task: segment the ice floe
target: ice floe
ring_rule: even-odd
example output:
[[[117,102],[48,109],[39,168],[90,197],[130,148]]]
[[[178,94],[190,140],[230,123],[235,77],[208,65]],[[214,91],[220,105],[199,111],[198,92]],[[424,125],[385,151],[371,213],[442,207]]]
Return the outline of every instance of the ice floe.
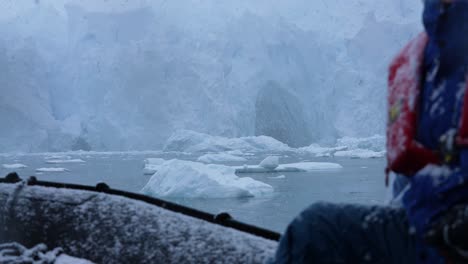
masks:
[[[385,148],[386,137],[379,135],[373,135],[375,136],[361,138],[345,137],[338,139],[336,145],[338,147],[348,147],[346,148],[350,150],[357,149],[361,149],[370,150],[378,152],[383,151]]]
[[[360,158],[364,159],[371,158],[380,158],[385,156],[385,137],[377,135],[365,138],[359,138],[345,137],[338,139],[336,145],[332,147],[324,147],[317,144],[313,144],[309,146],[296,149],[296,152],[301,154],[308,153],[316,156],[317,157],[337,157]]]
[[[364,149],[353,149],[355,150],[350,150],[338,151],[334,153],[335,158],[336,157],[341,157],[358,158],[363,159],[376,158],[380,158],[384,157],[386,152],[384,151],[376,151]]]
[[[284,175],[280,175],[278,176],[268,177],[271,179],[284,179],[287,177]]]
[[[238,177],[235,173],[235,168],[221,165],[208,165],[196,162],[177,160],[170,160],[162,164],[141,191],[149,195],[160,197],[174,197],[197,198],[222,198],[245,197],[255,197],[267,195],[273,193],[273,187],[267,184],[248,177]]]
[[[261,167],[269,170],[273,170],[277,168],[279,165],[279,157],[277,156],[270,156],[266,158],[258,165]]]
[[[202,156],[200,156],[197,160],[198,162],[207,163],[216,163],[235,162],[246,162],[247,160],[246,158],[242,157],[241,157],[227,153],[218,153],[216,154],[206,154]]]
[[[20,169],[27,168],[27,166],[23,164],[15,163],[17,164],[3,164],[2,167],[6,169]]]
[[[266,168],[259,165],[249,165],[239,166],[235,167],[235,173],[271,173],[294,172],[308,172],[324,170],[334,170],[344,168],[339,164],[335,163],[323,162],[301,162],[297,163],[281,164],[279,166],[273,169]]]
[[[38,168],[37,167],[36,172],[68,172],[71,171],[65,168],[58,168],[54,167],[52,168]]]
[[[59,164],[76,163],[85,163],[85,161],[81,159],[47,159],[46,158],[45,163],[50,164]]]
[[[320,146],[317,144],[313,144],[311,145],[306,147],[298,148],[297,151],[299,153],[307,153],[315,155],[317,157],[333,157],[336,152],[346,150],[349,148],[345,146],[333,147],[324,147]]]
[[[213,136],[188,130],[179,130],[174,133],[167,141],[163,151],[172,151],[193,153],[200,152],[212,152],[216,153],[235,150],[245,152],[263,152],[267,151],[272,152],[278,152],[289,151],[292,149],[285,144],[273,138],[265,136],[246,137],[236,138],[228,138],[217,136]]]
[[[165,160],[161,158],[148,158],[144,160],[144,166],[143,173],[146,175],[152,175],[157,172],[158,168],[167,160]]]
[[[49,155],[51,156],[46,156],[45,159],[48,160],[66,160],[71,159],[71,156],[65,155]]]

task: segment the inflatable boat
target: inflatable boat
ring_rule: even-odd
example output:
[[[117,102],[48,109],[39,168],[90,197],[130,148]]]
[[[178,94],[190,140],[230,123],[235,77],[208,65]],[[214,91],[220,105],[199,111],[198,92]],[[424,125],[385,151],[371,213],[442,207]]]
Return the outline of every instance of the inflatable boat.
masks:
[[[16,242],[28,247],[43,243],[50,248],[61,247],[67,254],[99,263],[264,263],[273,257],[280,235],[275,232],[238,222],[225,213],[215,215],[143,195],[112,189],[101,183],[94,187],[80,185],[41,181],[34,177],[22,181],[16,173],[12,173],[0,179],[0,243]]]

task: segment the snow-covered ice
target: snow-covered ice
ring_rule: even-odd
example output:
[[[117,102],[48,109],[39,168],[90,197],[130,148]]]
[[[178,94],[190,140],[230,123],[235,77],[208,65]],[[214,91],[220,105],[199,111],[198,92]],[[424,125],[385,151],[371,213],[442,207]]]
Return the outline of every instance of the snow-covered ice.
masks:
[[[157,172],[157,171],[159,168],[166,160],[165,160],[161,158],[148,158],[144,160],[144,166],[143,173],[146,175],[152,175]]]
[[[359,138],[351,137],[343,137],[337,140],[337,147],[345,147],[349,150],[353,150],[355,149],[360,150],[364,149],[365,150],[370,150],[378,152],[383,151],[385,148],[386,137],[379,135],[373,135],[375,136]]]
[[[36,172],[68,172],[71,171],[65,168],[61,168],[53,167],[51,168],[38,168],[37,167]]]
[[[67,155],[62,155],[56,154],[58,155],[48,155],[44,158],[47,160],[67,160],[72,159],[72,157]]]
[[[268,170],[272,170],[276,169],[279,165],[279,157],[277,156],[268,156],[268,157],[264,159],[264,160],[260,162],[259,166]]]
[[[267,195],[273,193],[273,187],[267,184],[260,182],[248,177],[239,177],[235,175],[235,168],[221,165],[206,165],[202,163],[178,160],[171,160],[162,164],[157,171],[151,178],[142,190],[143,193],[159,197],[174,197],[197,198],[222,198],[245,197],[255,197]]]
[[[75,163],[85,163],[85,161],[81,159],[47,159],[46,158],[45,163],[50,164],[58,164]]]
[[[280,175],[278,176],[268,177],[271,179],[284,179],[287,177],[284,175]]]
[[[15,164],[2,164],[2,167],[6,169],[20,169],[27,168],[27,166],[23,164],[17,163]]]
[[[235,173],[273,173],[296,172],[308,172],[326,170],[334,170],[344,168],[339,164],[335,163],[323,162],[301,162],[295,163],[283,164],[279,165],[276,169],[268,169],[263,167],[259,165],[253,165],[235,166]]]
[[[292,150],[287,145],[273,138],[265,136],[252,137],[228,138],[210,135],[187,130],[178,130],[168,139],[164,148],[165,151],[173,151],[193,153],[200,152],[221,152],[237,150],[237,151],[250,152],[260,152],[264,151],[275,152],[282,152]]]
[[[226,153],[206,154],[198,158],[197,161],[204,163],[216,163],[235,162],[246,162],[247,160],[246,158],[237,156],[238,155],[233,155],[226,152]]]
[[[309,153],[314,155],[317,157],[332,157],[338,151],[342,151],[348,149],[348,147],[346,146],[332,147],[323,147],[317,144],[313,144],[311,145],[306,147],[298,148],[297,151],[299,153]]]
[[[340,157],[359,158],[365,159],[372,158],[380,158],[384,157],[386,152],[384,151],[376,151],[364,149],[353,149],[355,150],[350,150],[338,151],[334,153],[335,158],[336,157]]]

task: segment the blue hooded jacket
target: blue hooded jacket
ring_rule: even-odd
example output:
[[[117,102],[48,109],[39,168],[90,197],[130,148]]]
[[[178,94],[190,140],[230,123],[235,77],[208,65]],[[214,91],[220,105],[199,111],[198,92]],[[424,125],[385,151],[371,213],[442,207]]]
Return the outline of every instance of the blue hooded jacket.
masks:
[[[465,88],[465,77],[468,72],[468,0],[456,0],[451,4],[442,4],[440,0],[426,0],[423,18],[426,31],[429,37],[429,42],[425,50],[424,69],[425,74],[420,101],[417,140],[426,147],[434,150],[438,149],[441,136],[451,130],[457,130],[462,111]],[[418,235],[422,236],[430,227],[438,217],[456,204],[468,202],[468,149],[461,149],[457,160],[450,164],[442,166],[429,166],[423,169],[410,179],[410,187],[403,197],[403,203],[406,209],[410,224],[414,227]],[[435,259],[429,263],[439,263]]]

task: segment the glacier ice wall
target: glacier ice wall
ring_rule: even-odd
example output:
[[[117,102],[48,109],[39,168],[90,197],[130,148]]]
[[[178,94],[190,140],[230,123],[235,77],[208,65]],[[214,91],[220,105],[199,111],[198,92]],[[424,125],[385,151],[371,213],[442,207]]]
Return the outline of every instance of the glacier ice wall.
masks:
[[[255,104],[259,91],[272,80],[301,101],[305,138],[311,141],[332,141],[342,136],[361,137],[384,133],[386,67],[391,58],[402,45],[420,30],[421,1],[389,0],[340,0],[318,1],[294,0],[182,1],[68,0],[5,0],[0,3],[0,122],[0,152],[17,151],[54,151],[75,149],[120,150],[159,149],[174,131],[184,129],[231,137],[255,135],[256,113]]]

